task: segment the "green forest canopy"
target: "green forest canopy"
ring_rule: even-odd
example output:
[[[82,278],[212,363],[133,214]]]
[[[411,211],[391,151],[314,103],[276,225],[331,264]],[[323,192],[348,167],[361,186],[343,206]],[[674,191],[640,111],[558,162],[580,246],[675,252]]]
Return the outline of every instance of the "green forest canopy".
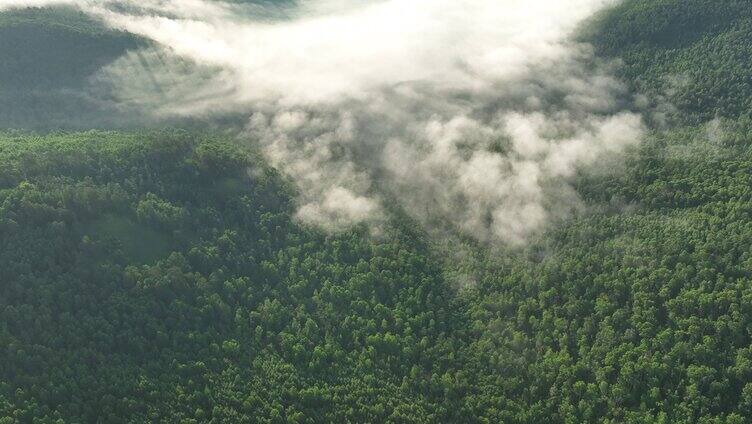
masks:
[[[10,130],[0,133],[0,423],[117,422],[624,422],[745,423],[752,419],[752,127],[748,116],[752,67],[748,54],[752,5],[747,1],[628,0],[594,19],[583,34],[603,56],[623,59],[622,76],[637,89],[664,96],[679,110],[672,128],[656,130],[627,154],[624,172],[616,176],[581,175],[575,184],[589,211],[542,235],[521,252],[491,252],[470,242],[450,246],[463,257],[452,261],[405,218],[394,214],[392,231],[380,238],[371,238],[363,228],[331,236],[293,221],[295,190],[252,151],[223,135],[184,130],[54,133],[44,135]],[[24,85],[48,84],[54,97],[59,87],[75,87],[100,65],[141,41],[103,29],[64,8],[0,14],[0,34],[27,27],[28,43],[53,50],[67,43],[93,42],[80,56],[22,56],[0,35],[1,56],[21,60],[0,65],[0,95],[27,96]],[[64,62],[30,72],[20,82],[15,71],[51,58],[75,62],[77,71],[45,73]],[[58,112],[54,101],[46,110],[27,103],[44,120]],[[719,118],[721,135],[708,131],[708,120]],[[0,110],[17,110],[2,99]]]

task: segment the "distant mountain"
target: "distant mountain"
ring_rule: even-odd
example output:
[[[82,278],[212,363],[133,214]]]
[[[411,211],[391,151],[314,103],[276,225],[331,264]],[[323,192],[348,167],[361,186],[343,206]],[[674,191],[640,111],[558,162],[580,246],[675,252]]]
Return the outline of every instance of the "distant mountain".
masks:
[[[38,8],[9,10],[0,14],[0,101],[0,127],[13,128],[81,128],[117,124],[117,120],[111,120],[113,111],[90,97],[88,79],[99,69],[127,51],[144,46],[146,42],[131,35],[106,28],[100,23],[71,8],[60,7],[43,9]]]

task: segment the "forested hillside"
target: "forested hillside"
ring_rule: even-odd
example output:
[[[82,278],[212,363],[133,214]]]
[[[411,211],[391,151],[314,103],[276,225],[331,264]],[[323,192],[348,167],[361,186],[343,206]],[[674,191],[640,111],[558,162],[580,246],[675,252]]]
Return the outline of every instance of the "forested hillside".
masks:
[[[92,95],[89,78],[99,69],[127,51],[145,43],[131,35],[110,30],[83,14],[72,9],[60,7],[48,9],[29,9],[11,10],[0,14],[0,112],[0,128],[31,128],[40,129],[63,128],[83,128],[95,126],[114,125],[118,122],[113,116],[115,109],[105,98],[96,98]]]
[[[178,132],[153,134],[88,133],[39,137],[8,134],[2,137],[1,290],[3,360],[0,412],[12,422],[41,420],[129,422],[196,420],[235,421],[371,421],[404,416],[421,422],[436,416],[459,418],[458,412],[439,402],[460,341],[456,338],[467,324],[424,246],[404,234],[383,242],[371,242],[359,230],[333,238],[302,229],[291,223],[288,191],[273,171],[252,163],[246,154],[225,141]]]
[[[682,120],[696,124],[719,116],[728,117],[749,116],[752,99],[752,69],[749,65],[752,52],[752,8],[747,0],[690,0],[686,1],[666,0],[627,0],[601,14],[585,32],[586,41],[593,43],[601,55],[620,59],[624,65],[620,71],[623,77],[632,83],[635,89],[650,95],[652,99],[660,99],[677,108]]]
[[[389,226],[379,235],[361,227],[333,234],[295,221],[296,186],[264,161],[253,142],[241,143],[231,133],[188,130],[41,132],[8,129],[0,133],[0,423],[116,422],[311,423],[325,422],[462,423],[744,423],[752,421],[752,123],[749,110],[752,93],[752,3],[740,0],[627,0],[592,19],[580,34],[605,59],[620,60],[619,76],[649,101],[649,134],[625,153],[619,172],[578,174],[574,186],[584,205],[581,212],[518,248],[491,247],[473,241],[435,240],[397,210],[390,211]],[[0,127],[39,128],[38,122],[64,120],[77,110],[53,102],[37,109],[35,97],[79,88],[95,69],[142,42],[129,35],[106,31],[68,9],[47,9],[0,13],[0,57],[13,59],[0,62]],[[63,42],[83,56],[58,50]],[[51,50],[27,56],[26,48]]]

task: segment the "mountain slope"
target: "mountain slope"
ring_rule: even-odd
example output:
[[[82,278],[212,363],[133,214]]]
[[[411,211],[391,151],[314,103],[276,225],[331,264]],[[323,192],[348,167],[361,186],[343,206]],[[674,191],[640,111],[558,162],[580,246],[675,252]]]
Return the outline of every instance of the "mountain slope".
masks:
[[[37,420],[130,422],[190,420],[296,422],[305,417],[319,421],[380,421],[405,415],[417,421],[458,420],[460,412],[441,402],[443,385],[424,393],[422,381],[409,375],[446,375],[463,322],[438,268],[429,261],[421,244],[399,237],[375,243],[358,230],[332,238],[298,227],[291,221],[288,191],[273,172],[260,166],[249,176],[245,169],[252,163],[246,153],[218,137],[203,138],[185,133],[129,134],[93,132],[42,137],[9,134],[0,137],[0,343],[0,415],[22,423]]]
[[[12,10],[0,13],[0,76],[0,128],[77,128],[108,125],[116,125],[117,121],[111,117],[115,110],[102,99],[93,99],[88,79],[99,69],[127,51],[145,45],[143,41],[128,34],[112,31],[81,13],[67,8]]]
[[[616,58],[624,62],[620,72],[635,88],[648,94],[653,98],[662,98],[677,108],[682,120],[697,123],[717,117],[735,118],[749,115],[752,96],[752,69],[749,64],[752,53],[752,6],[745,0],[626,0],[598,16],[585,32],[585,39],[594,44],[601,55]]]
[[[752,2],[729,0],[627,0],[593,19],[581,34],[603,58],[621,60],[620,76],[653,103],[654,126],[641,144],[626,153],[620,172],[580,174],[575,181],[583,212],[517,250],[492,249],[471,241],[434,241],[395,211],[390,229],[375,237],[362,227],[331,235],[295,222],[295,188],[248,147],[225,135],[191,131],[35,133],[6,131],[0,135],[0,422],[461,422],[742,423],[752,421],[752,127],[748,111],[752,80],[749,48]],[[43,89],[62,95],[85,86],[90,73],[141,41],[104,30],[66,8],[7,13],[0,17],[0,30],[17,42],[0,37],[0,49],[13,60],[0,66],[0,110],[13,111],[13,99],[29,97],[27,113],[0,116],[22,127],[87,116],[50,104]],[[23,56],[21,46],[39,49],[40,55]],[[80,44],[92,48],[70,54],[70,49]]]

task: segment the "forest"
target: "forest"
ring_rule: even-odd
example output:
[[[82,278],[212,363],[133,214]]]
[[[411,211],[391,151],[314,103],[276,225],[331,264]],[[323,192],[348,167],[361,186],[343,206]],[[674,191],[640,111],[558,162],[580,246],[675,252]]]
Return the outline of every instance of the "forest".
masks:
[[[151,42],[107,27],[66,7],[10,9],[0,15],[0,424],[177,422],[182,423],[679,423],[738,424],[752,422],[752,3],[747,0],[624,0],[592,17],[576,34],[601,57],[619,60],[618,75],[630,89],[652,100],[645,139],[625,151],[619,173],[578,173],[572,182],[584,210],[541,232],[522,247],[491,247],[466,237],[437,240],[397,207],[389,211],[388,226],[377,236],[362,224],[335,233],[296,220],[297,185],[269,163],[253,140],[240,143],[230,130],[191,122],[159,127],[80,94],[94,71],[125,52]]]

